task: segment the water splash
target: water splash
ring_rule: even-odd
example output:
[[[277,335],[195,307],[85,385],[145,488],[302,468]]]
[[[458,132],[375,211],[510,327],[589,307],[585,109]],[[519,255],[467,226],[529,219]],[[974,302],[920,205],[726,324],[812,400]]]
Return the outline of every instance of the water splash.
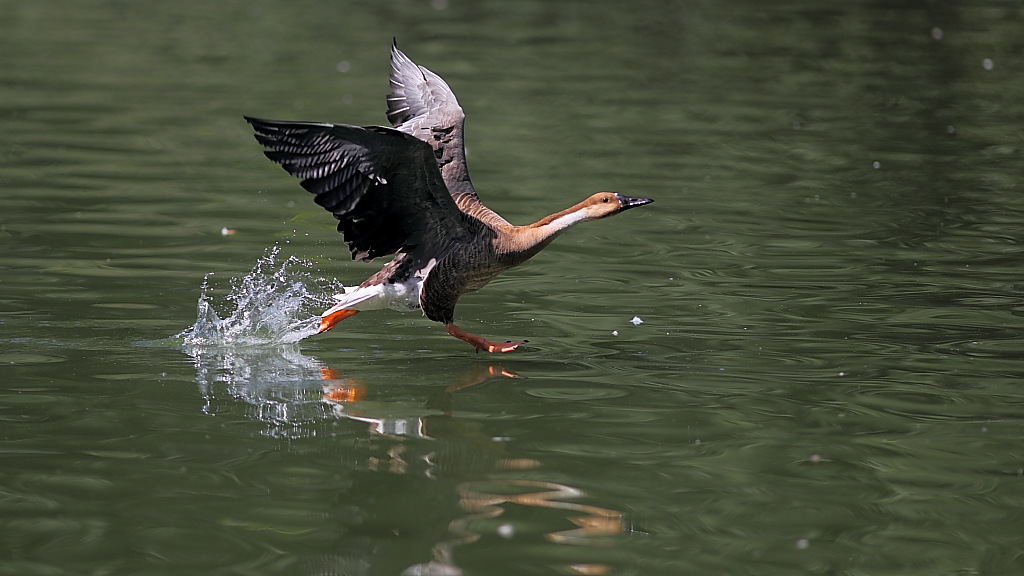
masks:
[[[227,347],[260,347],[294,343],[318,332],[320,311],[334,304],[331,294],[343,291],[339,282],[315,277],[311,272],[314,264],[293,255],[279,263],[280,247],[275,245],[267,250],[244,277],[232,279],[230,292],[224,297],[226,313],[222,317],[214,305],[214,290],[211,286],[211,272],[204,279],[197,305],[197,318],[195,324],[177,335],[186,348]]]

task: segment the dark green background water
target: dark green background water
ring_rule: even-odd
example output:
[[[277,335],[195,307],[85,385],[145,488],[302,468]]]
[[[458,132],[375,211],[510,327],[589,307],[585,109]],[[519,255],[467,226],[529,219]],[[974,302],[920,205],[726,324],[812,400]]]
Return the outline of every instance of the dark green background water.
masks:
[[[653,574],[1012,575],[1024,573],[1023,271],[1024,9],[1015,1],[550,2],[386,1],[219,2],[3,1],[0,14],[0,574],[234,574],[387,575]],[[417,62],[445,77],[466,109],[471,171],[485,202],[514,222],[527,223],[604,188],[656,199],[656,204],[574,230],[526,265],[462,301],[458,313],[462,327],[495,339],[529,338],[529,345],[504,357],[478,355],[417,314],[366,313],[297,346],[185,354],[171,337],[192,324],[204,274],[221,287],[246,273],[269,246],[312,261],[313,273],[357,283],[376,268],[349,261],[331,220],[292,179],[263,158],[241,116],[382,124],[391,37]],[[358,403],[322,403],[325,386],[362,390]]]

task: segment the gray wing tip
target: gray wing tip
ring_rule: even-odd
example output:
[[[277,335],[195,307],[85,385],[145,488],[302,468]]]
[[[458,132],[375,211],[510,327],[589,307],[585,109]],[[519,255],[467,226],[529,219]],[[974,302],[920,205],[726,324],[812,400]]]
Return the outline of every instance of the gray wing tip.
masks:
[[[426,68],[415,63],[397,47],[397,42],[393,40],[391,55],[390,92],[387,96],[387,116],[392,126],[399,127],[414,121],[418,123],[441,124],[446,128],[464,115],[451,88],[440,76]],[[411,131],[401,128],[407,132]]]
[[[414,71],[419,67],[405,54],[398,47],[396,39],[393,39],[391,54],[391,59],[392,77],[393,77],[403,74],[403,68],[411,67]]]

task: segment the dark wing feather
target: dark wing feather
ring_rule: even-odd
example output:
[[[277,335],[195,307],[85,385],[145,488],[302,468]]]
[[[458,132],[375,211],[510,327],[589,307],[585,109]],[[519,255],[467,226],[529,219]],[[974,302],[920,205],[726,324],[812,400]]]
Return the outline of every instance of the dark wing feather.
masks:
[[[274,121],[245,117],[255,130],[257,142],[268,148],[266,156],[300,179],[302,187],[314,194],[316,203],[333,213],[354,259],[371,260],[376,257],[419,249],[438,258],[457,242],[467,242],[474,230],[474,221],[460,212],[444,184],[430,147],[421,141],[393,129],[320,123]]]
[[[477,195],[468,175],[464,146],[464,113],[452,91],[443,79],[429,70],[413,62],[393,44],[391,57],[390,92],[387,98],[388,110],[386,115],[394,128],[423,140],[431,145],[445,182],[453,195],[464,194]]]

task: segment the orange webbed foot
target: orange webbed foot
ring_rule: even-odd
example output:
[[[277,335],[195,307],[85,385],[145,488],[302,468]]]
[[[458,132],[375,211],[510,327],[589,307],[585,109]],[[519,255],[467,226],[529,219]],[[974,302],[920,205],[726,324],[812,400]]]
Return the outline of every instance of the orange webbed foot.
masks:
[[[486,346],[481,348],[477,348],[478,353],[482,349],[492,353],[504,353],[516,350],[518,346],[527,342],[526,340],[517,341],[517,342],[508,341],[504,343],[496,343],[481,339]]]
[[[325,315],[320,318],[318,334],[325,332],[333,328],[337,323],[358,313],[358,310],[348,309],[341,309]]]
[[[519,346],[527,342],[526,340],[515,342],[510,341],[503,343],[498,343],[487,340],[479,336],[468,333],[453,324],[446,324],[446,332],[450,335],[466,342],[473,346],[477,352],[484,350],[491,353],[504,353],[513,351]]]

